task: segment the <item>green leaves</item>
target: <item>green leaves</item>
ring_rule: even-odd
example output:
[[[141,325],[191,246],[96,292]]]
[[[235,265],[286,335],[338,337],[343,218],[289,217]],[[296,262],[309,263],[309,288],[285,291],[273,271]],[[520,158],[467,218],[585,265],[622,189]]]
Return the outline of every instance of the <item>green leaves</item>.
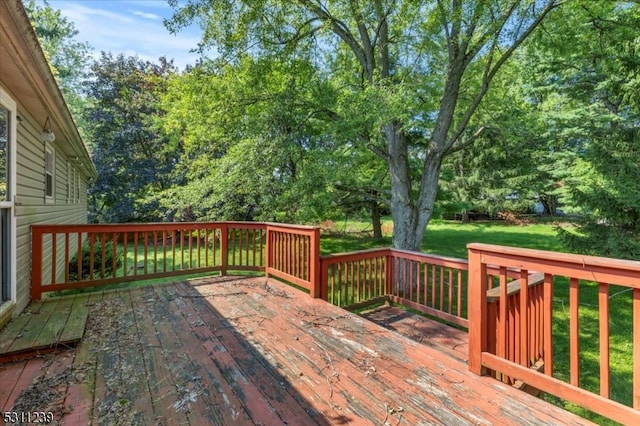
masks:
[[[159,64],[144,62],[135,57],[115,56],[103,53],[102,58],[92,66],[92,78],[87,81],[85,89],[92,102],[84,111],[85,120],[93,124],[89,129],[89,137],[93,142],[92,157],[98,172],[98,178],[91,189],[91,202],[90,211],[94,220],[102,222],[140,222],[157,221],[165,218],[164,212],[158,210],[158,201],[152,195],[167,188],[172,180],[180,179],[180,175],[173,172],[176,157],[180,156],[182,148],[180,143],[168,139],[155,128],[162,115],[158,107],[159,98],[167,89],[167,80],[175,71],[173,64],[162,59]]]

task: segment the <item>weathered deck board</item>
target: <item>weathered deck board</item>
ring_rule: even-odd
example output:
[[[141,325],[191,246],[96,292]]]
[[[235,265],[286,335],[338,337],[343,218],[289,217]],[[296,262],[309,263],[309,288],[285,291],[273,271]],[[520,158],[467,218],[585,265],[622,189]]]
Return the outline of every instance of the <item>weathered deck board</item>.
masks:
[[[218,367],[211,362],[198,337],[193,334],[189,322],[199,324],[199,320],[195,318],[188,319],[183,316],[175,298],[175,290],[165,287],[155,287],[161,308],[173,327],[160,333],[161,339],[165,348],[172,346],[180,349],[174,373],[175,382],[179,391],[171,406],[174,411],[184,411],[191,421],[195,418],[205,419],[208,424],[222,425],[238,416],[243,416],[242,404],[235,400],[235,396],[228,386],[224,387],[224,381]]]
[[[386,305],[360,313],[361,316],[382,326],[388,329],[399,333],[419,343],[433,347],[438,350],[446,353],[464,362],[467,362],[468,352],[468,334],[465,332],[436,321],[430,320],[397,307]]]
[[[67,317],[66,322],[60,333],[58,344],[66,344],[69,342],[73,342],[82,338],[84,331],[89,310],[87,303],[89,299],[88,294],[80,294],[73,298],[73,301],[69,315]]]
[[[50,299],[50,301],[32,303],[24,314],[10,321],[0,333],[0,362],[29,357],[51,350],[73,346],[82,338],[88,313],[86,305],[87,294]]]
[[[151,286],[139,291],[131,293],[133,305],[138,307],[136,314],[136,323],[139,330],[147,330],[151,332],[140,333],[140,342],[143,348],[142,356],[144,360],[154,416],[154,423],[162,425],[179,424],[189,424],[185,411],[179,410],[171,410],[173,402],[177,400],[177,391],[171,370],[171,363],[167,360],[166,352],[155,328],[154,313],[158,300],[155,292]]]
[[[20,391],[34,385],[34,379],[44,380],[70,370],[65,399],[55,407],[62,424],[198,424],[331,425],[337,424],[408,425],[445,424],[590,424],[582,419],[488,377],[472,376],[454,348],[449,351],[427,346],[425,340],[435,340],[428,333],[441,333],[438,344],[456,345],[461,336],[447,336],[439,326],[396,317],[392,326],[398,331],[421,333],[424,337],[413,340],[271,279],[230,277],[222,279],[208,278],[182,283],[113,292],[88,297],[83,305],[90,311],[84,338],[78,347],[46,357],[0,365],[0,382],[15,383],[11,390],[0,389],[0,403],[6,411],[17,403],[35,411],[44,407],[30,406]]]

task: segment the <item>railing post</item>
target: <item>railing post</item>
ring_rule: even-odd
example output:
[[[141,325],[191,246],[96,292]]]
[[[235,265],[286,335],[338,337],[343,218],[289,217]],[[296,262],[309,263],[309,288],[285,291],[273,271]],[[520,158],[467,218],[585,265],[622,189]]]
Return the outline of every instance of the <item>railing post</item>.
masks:
[[[320,273],[320,298],[328,302],[328,267],[327,263],[321,257],[319,261]]]
[[[481,257],[481,252],[468,246],[468,259],[469,263],[468,282],[468,300],[469,342],[468,346],[469,350],[469,370],[473,373],[480,375],[486,375],[486,369],[482,365],[482,353],[487,351],[488,344],[487,333],[487,297],[486,295],[487,287],[486,283],[487,277],[486,265],[483,264]]]
[[[265,240],[266,259],[265,260],[265,277],[269,279],[269,268],[271,267],[273,259],[272,256],[272,240],[271,228],[268,223],[266,226],[265,235],[266,235]]]
[[[394,272],[394,258],[392,250],[389,249],[385,258],[386,264],[386,272],[385,283],[386,295],[392,295],[393,293],[392,288],[393,284]]]
[[[633,324],[633,337],[632,341],[633,349],[633,379],[632,383],[634,384],[633,391],[633,408],[640,411],[640,288],[635,288],[633,291],[633,301],[632,314],[634,319]]]
[[[221,227],[220,245],[221,259],[221,274],[222,276],[226,275],[228,266],[228,224],[223,223]]]
[[[309,270],[310,290],[310,295],[314,298],[320,298],[322,293],[321,286],[320,253],[320,228],[314,228],[310,236]]]
[[[40,300],[42,293],[42,244],[43,240],[41,231],[36,228],[32,227],[31,267],[31,296],[32,300]]]

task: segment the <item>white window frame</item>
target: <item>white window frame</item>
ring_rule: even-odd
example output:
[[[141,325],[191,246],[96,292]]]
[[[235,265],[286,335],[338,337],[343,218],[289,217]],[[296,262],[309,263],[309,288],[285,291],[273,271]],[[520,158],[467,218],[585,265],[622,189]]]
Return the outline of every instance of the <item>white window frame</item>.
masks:
[[[17,176],[16,169],[17,164],[16,160],[17,156],[17,124],[18,120],[17,113],[17,104],[7,92],[0,86],[0,105],[8,111],[10,125],[8,130],[9,140],[8,152],[9,160],[7,166],[10,169],[8,177],[9,181],[8,189],[10,196],[8,201],[0,201],[0,207],[11,209],[10,220],[9,226],[11,235],[10,240],[10,260],[11,268],[9,273],[10,289],[10,301],[16,304],[17,296],[17,279],[16,270],[17,260],[16,239],[17,225],[15,211],[15,202],[17,190]]]
[[[44,183],[45,203],[55,203],[56,187],[56,167],[55,152],[54,148],[49,145],[51,144],[45,144],[45,159],[44,163],[45,168],[44,173]],[[51,194],[47,194],[47,178],[49,174],[51,177]],[[51,161],[47,162],[46,156],[49,155]],[[48,165],[50,166],[51,170],[47,170]]]

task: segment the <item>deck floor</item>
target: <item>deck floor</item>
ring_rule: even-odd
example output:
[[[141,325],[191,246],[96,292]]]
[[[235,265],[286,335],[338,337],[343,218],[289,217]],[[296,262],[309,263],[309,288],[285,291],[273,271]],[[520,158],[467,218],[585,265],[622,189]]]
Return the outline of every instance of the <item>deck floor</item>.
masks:
[[[85,300],[89,313],[84,337],[78,347],[25,360],[0,364],[0,410],[54,412],[55,424],[156,425],[184,424],[199,425],[257,424],[264,425],[413,425],[436,424],[457,425],[500,424],[529,425],[552,424],[590,424],[589,422],[522,392],[517,391],[490,378],[471,375],[461,357],[428,345],[428,323],[422,324],[423,339],[410,339],[391,329],[389,318],[385,327],[309,296],[279,282],[263,278],[217,277],[165,285],[92,294]]]

